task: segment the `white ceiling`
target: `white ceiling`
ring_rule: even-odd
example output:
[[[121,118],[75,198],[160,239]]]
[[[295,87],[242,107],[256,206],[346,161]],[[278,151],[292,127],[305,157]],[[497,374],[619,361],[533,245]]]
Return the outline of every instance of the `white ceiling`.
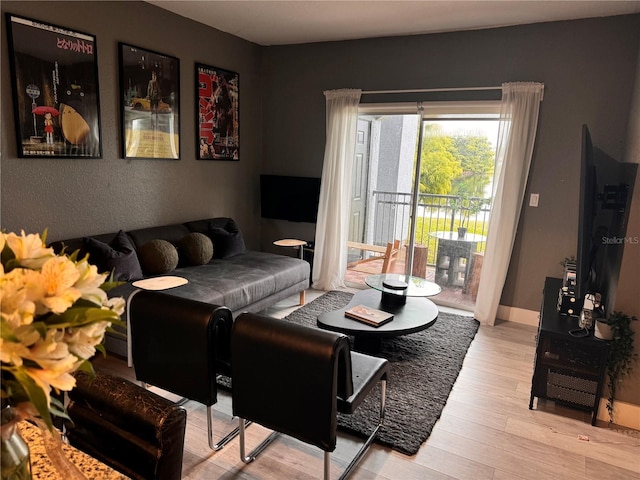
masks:
[[[236,36],[261,45],[279,45],[393,36],[479,29],[550,21],[640,13],[640,1],[581,1],[477,0],[473,1],[459,0],[442,1],[430,0],[407,1],[363,0],[290,0],[286,1],[254,0],[236,0],[232,1],[210,0],[186,1],[148,0],[149,3]]]

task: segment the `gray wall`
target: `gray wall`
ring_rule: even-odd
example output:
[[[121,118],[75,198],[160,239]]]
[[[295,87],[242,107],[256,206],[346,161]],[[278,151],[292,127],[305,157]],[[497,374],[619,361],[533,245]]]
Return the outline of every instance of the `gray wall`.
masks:
[[[33,18],[95,35],[97,44],[103,150],[103,159],[17,159],[8,53],[3,17],[2,58],[2,159],[1,224],[4,229],[36,232],[48,227],[50,240],[164,224],[219,215],[235,217],[245,233],[250,246],[258,249],[260,232],[259,215],[260,125],[260,47],[142,2],[20,2],[2,1],[1,11]],[[180,61],[181,101],[181,160],[123,160],[121,153],[120,97],[117,43],[120,41],[177,57]],[[241,158],[239,162],[196,161],[194,61],[240,73],[240,118]]]
[[[545,276],[562,277],[561,259],[576,254],[577,246],[581,125],[588,124],[595,144],[615,159],[638,158],[638,119],[640,112],[639,99],[632,100],[632,92],[639,89],[640,15],[634,15],[466,32],[290,46],[268,47],[265,56],[264,127],[263,172],[316,176],[321,175],[325,135],[325,103],[322,91],[339,88],[359,88],[366,90],[493,86],[512,81],[536,81],[545,83],[544,101],[541,106],[538,132],[526,195],[540,193],[539,208],[524,206],[501,304],[535,311],[539,309]],[[618,287],[617,308],[639,318],[638,285],[640,281],[640,245],[627,245],[623,259],[623,270]],[[620,400],[636,404],[640,402],[640,367],[622,383],[618,396]],[[484,94],[440,94],[436,95],[388,95],[384,99],[390,101],[495,98]],[[638,177],[629,224],[636,239],[640,222],[640,181]],[[367,95],[362,101],[382,101],[384,97]],[[263,245],[271,233],[263,225]],[[636,351],[640,353],[640,335],[636,340]]]
[[[501,304],[533,310],[539,309],[541,289],[546,275],[562,276],[561,259],[576,254],[581,124],[588,123],[595,144],[615,158],[623,160],[632,92],[635,80],[640,34],[640,15],[628,16],[542,24],[478,31],[290,46],[268,47],[264,60],[266,77],[264,97],[264,170],[270,172],[286,171],[301,175],[321,175],[324,146],[324,90],[339,88],[360,88],[370,90],[478,86],[495,86],[507,81],[537,81],[546,84],[527,193],[540,193],[539,208],[524,207],[509,273]],[[387,95],[389,101],[406,100],[412,96]],[[427,99],[435,96],[413,95],[413,99]],[[288,142],[279,141],[285,135]]]
[[[285,237],[314,238],[313,225],[259,220],[259,173],[321,176],[325,134],[324,89],[352,87],[366,90],[496,85],[509,81],[541,81],[546,85],[528,191],[540,193],[539,208],[524,207],[502,304],[537,311],[545,275],[561,276],[559,260],[576,252],[578,189],[581,125],[588,123],[595,144],[615,158],[638,158],[637,129],[630,128],[629,117],[638,125],[640,102],[631,92],[639,87],[640,15],[445,34],[263,48],[141,2],[1,2],[1,10],[91,33],[97,36],[103,148],[103,159],[17,159],[7,43],[2,19],[0,227],[10,230],[41,231],[48,227],[50,240],[221,215],[237,219],[251,248],[274,249],[271,240]],[[181,72],[181,160],[122,160],[120,153],[119,95],[117,55],[118,40],[179,57]],[[194,61],[240,72],[241,162],[195,161]],[[621,309],[640,317],[637,296],[639,245],[626,248],[618,294]],[[640,189],[637,185],[630,223],[636,236],[640,222]],[[637,387],[621,389],[620,399],[638,404]],[[393,100],[409,100],[396,95]]]

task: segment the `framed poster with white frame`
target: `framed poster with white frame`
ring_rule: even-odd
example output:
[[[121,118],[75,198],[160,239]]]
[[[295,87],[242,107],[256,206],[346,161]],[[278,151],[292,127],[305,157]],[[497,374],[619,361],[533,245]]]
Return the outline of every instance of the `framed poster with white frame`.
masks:
[[[172,56],[119,42],[121,102],[121,116],[123,147],[123,158],[128,159],[180,159],[180,83],[179,60]]]
[[[197,160],[219,160],[238,161],[240,152],[239,135],[239,74],[226,70],[197,63],[195,67],[196,85],[197,141]]]
[[[8,13],[6,15],[13,95],[18,158],[102,158],[96,38],[89,34]]]

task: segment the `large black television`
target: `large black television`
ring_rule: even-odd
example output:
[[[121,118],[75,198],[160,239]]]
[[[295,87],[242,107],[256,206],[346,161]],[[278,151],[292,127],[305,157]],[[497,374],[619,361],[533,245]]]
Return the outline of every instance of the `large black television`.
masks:
[[[295,222],[301,222],[316,223],[317,217],[321,179],[314,177],[272,175],[262,174],[260,178],[261,218],[284,220]]]
[[[582,134],[578,238],[576,262],[576,298],[581,304],[587,293],[600,293],[604,307],[604,314],[608,315],[612,312],[624,248],[629,239],[625,237],[629,211],[630,202],[637,171],[637,164],[618,162],[593,145],[588,126],[583,124]]]

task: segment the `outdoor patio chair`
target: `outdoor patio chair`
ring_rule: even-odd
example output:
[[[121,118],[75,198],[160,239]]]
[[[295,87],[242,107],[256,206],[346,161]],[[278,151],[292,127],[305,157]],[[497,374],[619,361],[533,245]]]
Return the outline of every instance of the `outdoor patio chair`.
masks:
[[[349,263],[348,268],[353,268],[359,265],[382,260],[382,264],[381,273],[392,273],[400,248],[400,240],[395,240],[392,242],[388,242],[386,247],[349,241],[347,244],[348,248],[356,249],[372,253],[373,255]]]

